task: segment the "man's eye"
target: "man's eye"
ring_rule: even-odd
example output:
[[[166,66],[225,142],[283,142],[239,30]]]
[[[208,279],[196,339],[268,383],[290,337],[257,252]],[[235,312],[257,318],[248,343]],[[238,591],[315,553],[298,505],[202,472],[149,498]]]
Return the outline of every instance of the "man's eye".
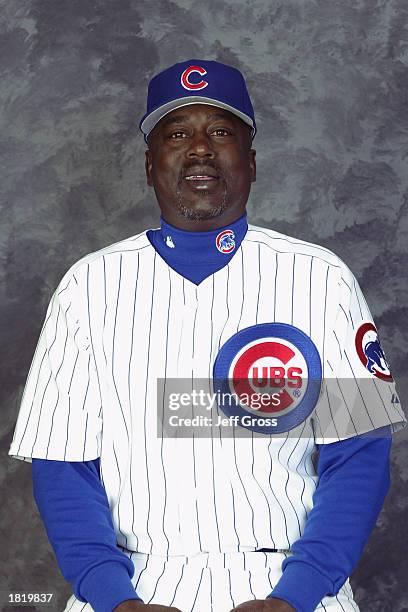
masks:
[[[222,134],[221,135],[228,135],[229,133],[229,131],[224,128],[217,128],[213,131],[217,133],[217,135],[220,135],[219,133],[220,132],[224,133]]]
[[[173,138],[173,140],[175,136],[180,135],[184,135],[184,132],[180,131],[175,131],[177,132],[174,132],[170,134],[170,138]]]

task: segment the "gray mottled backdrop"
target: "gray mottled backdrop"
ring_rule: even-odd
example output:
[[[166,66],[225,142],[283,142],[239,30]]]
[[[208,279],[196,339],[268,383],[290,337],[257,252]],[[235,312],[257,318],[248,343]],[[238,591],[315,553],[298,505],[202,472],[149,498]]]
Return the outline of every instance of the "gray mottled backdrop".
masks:
[[[53,611],[62,610],[70,589],[60,576],[31,496],[31,466],[6,457],[22,391],[50,296],[65,270],[84,254],[159,223],[153,191],[146,186],[144,175],[144,144],[137,122],[144,111],[147,80],[158,70],[183,59],[201,57],[233,63],[246,74],[260,130],[256,138],[258,179],[252,191],[249,209],[251,221],[331,248],[347,262],[359,279],[380,330],[383,343],[404,400],[408,390],[407,270],[408,266],[408,3],[404,0],[206,0],[144,0],[1,0],[0,66],[1,124],[0,290],[1,362],[1,500],[0,547],[4,556],[0,589],[55,591]],[[392,486],[383,511],[352,580],[361,611],[408,612],[407,574],[408,436],[405,430],[394,438]]]

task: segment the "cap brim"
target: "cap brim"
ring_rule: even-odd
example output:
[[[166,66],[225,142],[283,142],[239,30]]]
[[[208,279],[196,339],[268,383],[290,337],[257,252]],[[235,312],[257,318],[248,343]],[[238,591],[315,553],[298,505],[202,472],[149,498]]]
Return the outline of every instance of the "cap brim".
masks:
[[[141,131],[147,136],[153,128],[165,115],[178,108],[193,104],[206,104],[222,108],[229,111],[238,117],[252,128],[252,137],[254,137],[256,131],[251,117],[239,111],[233,107],[227,104],[214,99],[201,96],[190,96],[173,100],[161,106],[144,118],[140,124]]]

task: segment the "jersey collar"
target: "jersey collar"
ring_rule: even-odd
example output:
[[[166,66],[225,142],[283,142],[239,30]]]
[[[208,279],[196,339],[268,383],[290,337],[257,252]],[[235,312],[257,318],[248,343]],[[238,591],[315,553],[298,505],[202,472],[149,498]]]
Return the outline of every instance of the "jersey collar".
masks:
[[[247,214],[245,213],[232,223],[217,229],[203,232],[195,232],[179,229],[167,222],[161,217],[160,229],[157,233],[155,241],[159,251],[164,254],[167,261],[188,261],[190,265],[208,263],[228,262],[237,251],[248,229]]]

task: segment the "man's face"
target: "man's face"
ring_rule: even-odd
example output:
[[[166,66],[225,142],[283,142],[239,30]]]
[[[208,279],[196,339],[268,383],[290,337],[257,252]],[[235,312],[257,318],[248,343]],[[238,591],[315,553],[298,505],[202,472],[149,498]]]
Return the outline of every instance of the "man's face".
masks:
[[[251,147],[250,127],[229,111],[205,104],[193,104],[176,109],[161,119],[152,130],[148,138],[149,148],[146,152],[146,173],[148,186],[153,186],[164,219],[171,224],[182,229],[205,231],[229,224],[244,213],[250,190],[251,183],[256,179],[255,151]]]

